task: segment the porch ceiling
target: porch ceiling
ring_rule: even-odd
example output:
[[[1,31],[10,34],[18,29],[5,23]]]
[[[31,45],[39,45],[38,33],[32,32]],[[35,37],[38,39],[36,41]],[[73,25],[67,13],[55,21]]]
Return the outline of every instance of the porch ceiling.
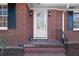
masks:
[[[79,9],[79,4],[55,4],[43,3],[28,3],[30,9],[39,8],[45,8],[52,9],[50,8],[55,9],[55,8],[58,9],[63,9],[64,11],[64,9],[68,10],[75,9]]]

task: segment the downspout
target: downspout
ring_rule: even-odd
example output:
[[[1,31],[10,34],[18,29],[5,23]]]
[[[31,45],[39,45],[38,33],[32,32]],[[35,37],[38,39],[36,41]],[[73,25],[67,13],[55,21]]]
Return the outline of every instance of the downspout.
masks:
[[[64,12],[66,11],[63,11],[62,14],[62,39],[64,39]]]
[[[66,31],[64,31],[65,25],[64,27],[65,21],[65,9],[62,13],[62,43],[66,51],[67,51],[67,47],[68,49],[67,44],[68,40],[67,37],[66,37],[64,32]]]

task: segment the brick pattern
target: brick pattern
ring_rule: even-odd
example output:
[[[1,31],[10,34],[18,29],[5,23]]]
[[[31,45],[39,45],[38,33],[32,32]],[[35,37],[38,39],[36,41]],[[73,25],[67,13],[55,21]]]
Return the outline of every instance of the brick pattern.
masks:
[[[8,40],[8,45],[18,45],[19,42],[23,43],[27,43],[29,38],[29,37],[33,35],[33,17],[31,16],[29,16],[30,9],[29,11],[28,5],[23,3],[24,4],[20,3],[17,3],[16,6],[16,29],[11,29],[4,31],[0,31],[0,37],[1,35],[4,36],[6,35],[7,39],[5,40]],[[57,29],[61,29],[61,22],[62,18],[61,20],[62,11],[52,10],[48,10],[53,14],[50,16],[48,16],[48,39],[51,40],[56,39],[57,38],[56,31]]]
[[[51,40],[56,40],[57,36],[56,31],[61,29],[61,22],[62,18],[61,20],[62,16],[62,11],[53,10],[49,10],[52,14],[52,15],[48,17],[48,39]]]
[[[6,35],[8,43],[6,44],[11,45],[18,45],[19,42],[24,43],[26,43],[28,39],[30,36],[31,34],[32,36],[32,28],[33,30],[32,26],[33,28],[32,23],[33,25],[32,20],[33,20],[31,15],[30,17],[29,15],[29,11],[30,11],[28,7],[28,5],[23,3],[24,4],[20,3],[17,3],[16,6],[16,29],[11,29],[4,31],[0,31],[0,37],[2,34],[2,36]]]
[[[67,12],[65,12],[65,25],[64,23],[65,29],[65,33],[68,38],[69,42],[72,43],[72,42],[75,43],[79,43],[79,31],[68,30],[67,27]]]

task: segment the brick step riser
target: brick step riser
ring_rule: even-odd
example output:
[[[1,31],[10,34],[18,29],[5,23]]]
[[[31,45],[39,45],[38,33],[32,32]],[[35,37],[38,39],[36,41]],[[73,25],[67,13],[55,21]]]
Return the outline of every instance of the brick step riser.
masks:
[[[46,52],[59,53],[65,53],[65,49],[63,48],[25,48],[24,51],[25,53],[30,52],[30,53],[33,52],[35,53],[40,52]]]

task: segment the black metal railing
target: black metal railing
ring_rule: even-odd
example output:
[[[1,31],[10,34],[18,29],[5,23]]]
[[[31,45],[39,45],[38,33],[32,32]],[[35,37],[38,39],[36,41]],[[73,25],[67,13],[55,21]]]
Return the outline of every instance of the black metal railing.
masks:
[[[55,31],[56,35],[56,40],[60,41],[60,45],[61,43],[67,52],[68,44],[68,39],[65,33],[60,29],[56,29],[56,33]],[[30,36],[28,41],[31,42],[33,41],[33,36]],[[64,34],[64,39],[63,37]]]
[[[62,44],[66,51],[67,51],[68,45],[68,39],[65,33],[60,29],[56,30],[57,32],[57,40],[59,40],[61,44]],[[63,37],[64,34],[64,39]]]
[[[64,35],[64,39],[62,39],[63,42],[62,43],[66,51],[67,51],[68,47],[68,39],[65,33],[63,33]]]
[[[62,34],[61,29],[57,29],[56,32],[56,40],[59,40],[59,42],[62,38]]]

